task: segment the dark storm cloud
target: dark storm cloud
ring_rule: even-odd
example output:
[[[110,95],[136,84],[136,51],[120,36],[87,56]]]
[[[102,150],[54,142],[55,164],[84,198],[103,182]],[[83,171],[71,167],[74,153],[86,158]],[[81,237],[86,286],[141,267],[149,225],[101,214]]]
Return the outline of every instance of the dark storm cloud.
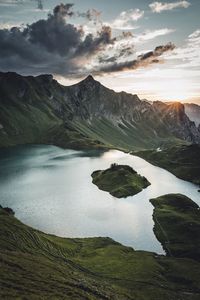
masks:
[[[72,8],[73,4],[62,4],[55,7],[53,11],[53,14],[49,14],[47,20],[40,20],[28,26],[23,30],[22,34],[31,44],[35,45],[39,45],[47,51],[51,53],[57,53],[62,56],[66,56],[70,54],[75,48],[79,47],[81,42],[81,38],[83,33],[82,30],[77,28],[73,25],[66,22],[66,18],[69,18],[73,16]]]
[[[74,14],[75,13],[71,10],[74,4],[70,3],[66,4],[61,3],[61,4],[56,6],[53,11],[53,15],[52,16],[63,19],[64,17],[69,16],[67,17],[72,17]],[[48,15],[51,16],[51,15],[52,14]]]
[[[20,68],[27,69],[27,72],[35,72],[36,69],[45,71],[56,72],[59,74],[63,74],[77,71],[76,61],[83,55],[91,57],[96,53],[103,50],[108,45],[112,45],[115,40],[111,35],[111,29],[107,26],[103,26],[95,36],[92,34],[85,34],[82,28],[69,23],[69,19],[75,14],[72,10],[74,4],[60,4],[54,8],[53,13],[48,15],[46,20],[43,19],[29,25],[22,29],[16,27],[11,29],[4,29],[0,30],[0,66],[1,70],[13,70],[20,71]]]
[[[79,46],[77,49],[76,54],[77,55],[89,55],[97,53],[101,50],[103,50],[105,46],[114,44],[116,40],[116,38],[112,38],[112,34],[111,29],[109,26],[103,26],[99,32],[98,32],[96,37],[95,38],[92,34],[88,34],[84,40]]]
[[[133,61],[126,61],[118,64],[118,58],[124,59],[133,54],[133,48],[126,43],[120,44],[119,41],[132,38],[131,33],[122,33],[120,36],[113,38],[110,26],[105,26],[101,25],[99,30],[95,35],[91,33],[86,34],[82,26],[76,26],[70,23],[72,17],[77,16],[77,12],[73,11],[73,4],[61,4],[56,6],[51,14],[48,15],[47,19],[42,19],[22,28],[14,27],[10,29],[0,29],[0,71],[14,71],[26,74],[52,73],[57,75],[74,76],[78,74],[83,75],[86,71],[86,65],[89,66],[93,58],[99,59],[99,63],[96,69],[101,73],[106,72],[113,72],[121,70],[137,68],[139,66],[159,62],[157,58],[165,52],[171,50],[174,46],[171,44],[156,47],[154,51],[147,53]],[[95,11],[86,12],[82,17],[89,20],[100,13]],[[113,55],[107,54],[114,49]],[[93,71],[91,66],[91,72]]]
[[[158,63],[160,62],[159,57],[163,55],[165,52],[174,50],[175,46],[175,45],[171,43],[167,43],[169,44],[159,46],[154,49],[154,51],[150,51],[144,54],[140,55],[134,60],[127,61],[123,62],[110,64],[99,68],[99,72],[107,72],[105,73],[117,72],[125,70],[131,70],[136,69],[141,67],[145,67],[151,64]]]

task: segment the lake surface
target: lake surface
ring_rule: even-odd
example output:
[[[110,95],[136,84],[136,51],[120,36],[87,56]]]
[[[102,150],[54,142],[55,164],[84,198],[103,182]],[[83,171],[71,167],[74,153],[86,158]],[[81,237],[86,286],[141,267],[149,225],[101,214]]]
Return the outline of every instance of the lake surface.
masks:
[[[135,249],[147,250],[159,253],[164,253],[160,244],[154,236],[152,215],[153,207],[149,202],[150,198],[170,193],[180,193],[184,194],[200,205],[200,196],[195,185],[177,178],[166,170],[152,165],[141,158],[113,150],[105,152],[95,151],[83,151],[65,150],[54,146],[42,145],[27,145],[0,150],[0,205],[11,207],[21,221],[45,232],[66,237],[81,237],[108,236],[125,245],[131,246]],[[95,170],[108,168],[114,162],[120,164],[127,164],[131,166],[139,173],[144,176],[151,182],[150,186],[135,196],[119,199],[115,198],[108,193],[100,190],[92,183],[91,173]]]

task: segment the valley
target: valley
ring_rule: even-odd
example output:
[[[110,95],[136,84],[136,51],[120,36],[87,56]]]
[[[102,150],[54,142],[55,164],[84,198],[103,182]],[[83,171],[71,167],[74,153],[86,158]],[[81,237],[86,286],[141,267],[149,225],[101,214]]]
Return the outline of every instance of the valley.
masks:
[[[123,92],[117,93],[103,86],[90,75],[78,84],[66,87],[59,84],[51,75],[29,76],[25,77],[14,73],[9,72],[0,74],[0,148],[20,144],[51,144],[65,148],[78,149],[117,149],[127,152],[133,151],[136,155],[144,155],[147,160],[167,169],[181,178],[197,183],[200,179],[200,173],[197,162],[192,155],[187,156],[183,171],[178,165],[183,153],[188,152],[192,149],[198,159],[199,152],[200,131],[185,113],[184,106],[180,103],[167,104],[157,101],[152,104],[140,100],[137,95],[133,95]],[[162,153],[155,151],[160,148],[174,156],[173,161],[177,162],[177,166],[170,166],[171,157],[165,156],[161,159]],[[186,172],[189,168],[192,172]]]
[[[75,0],[71,2],[56,0],[0,0],[0,300],[200,300],[200,70],[200,33],[199,22],[200,0],[134,0],[115,0],[105,1]]]
[[[197,190],[200,183],[199,157],[200,153],[200,130],[185,113],[184,106],[180,103],[167,104],[157,101],[152,104],[140,100],[138,96],[125,93],[117,93],[103,86],[91,76],[73,86],[65,87],[56,82],[51,75],[31,76],[26,77],[13,73],[0,73],[0,159],[1,163],[0,182],[1,199],[0,218],[0,240],[1,271],[0,281],[2,288],[0,294],[4,299],[28,297],[32,299],[48,298],[81,299],[157,299],[170,300],[179,298],[186,300],[199,298],[199,286],[200,280],[198,255],[195,251],[196,237],[199,233],[199,215],[188,211],[180,213],[173,201],[190,201],[191,207],[197,208],[197,204],[176,193],[187,195],[198,203],[199,197]],[[92,185],[91,175],[94,171],[118,162],[129,165],[152,184],[136,195],[125,199],[116,199]],[[179,229],[176,225],[184,220],[183,228],[195,222],[194,231],[189,246],[186,238],[181,239]],[[171,217],[175,222],[170,225]],[[191,182],[182,181],[178,177]],[[12,209],[4,209],[7,205]]]

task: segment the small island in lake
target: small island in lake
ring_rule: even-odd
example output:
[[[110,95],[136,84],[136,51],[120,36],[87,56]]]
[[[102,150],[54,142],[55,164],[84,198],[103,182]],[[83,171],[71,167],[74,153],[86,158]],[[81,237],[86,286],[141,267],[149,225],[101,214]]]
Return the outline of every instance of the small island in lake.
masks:
[[[150,185],[150,182],[144,177],[138,174],[134,169],[127,165],[119,165],[115,163],[111,165],[109,169],[103,170],[99,170],[95,171],[92,173],[93,183],[98,186],[99,189],[109,192],[112,196],[119,198],[125,197],[132,196],[142,191],[142,190]]]

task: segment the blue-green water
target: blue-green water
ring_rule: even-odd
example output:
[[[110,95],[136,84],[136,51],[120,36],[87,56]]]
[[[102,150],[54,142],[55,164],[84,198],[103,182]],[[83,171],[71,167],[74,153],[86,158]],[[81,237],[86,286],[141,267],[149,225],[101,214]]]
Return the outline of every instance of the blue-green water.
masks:
[[[53,146],[43,145],[26,145],[0,150],[0,205],[9,206],[15,211],[18,218],[25,223],[45,232],[67,237],[79,237],[108,236],[126,245],[131,246],[136,249],[148,250],[163,253],[162,247],[154,236],[152,216],[153,208],[149,202],[150,198],[169,193],[183,193],[200,205],[200,197],[197,191],[197,186],[179,179],[163,169],[153,166],[141,158],[113,150],[106,152],[91,151],[89,152],[66,150]],[[114,162],[121,164],[128,164],[150,181],[152,185],[133,197],[119,199],[115,198],[108,193],[100,190],[92,183],[91,173],[95,170],[107,168]]]

